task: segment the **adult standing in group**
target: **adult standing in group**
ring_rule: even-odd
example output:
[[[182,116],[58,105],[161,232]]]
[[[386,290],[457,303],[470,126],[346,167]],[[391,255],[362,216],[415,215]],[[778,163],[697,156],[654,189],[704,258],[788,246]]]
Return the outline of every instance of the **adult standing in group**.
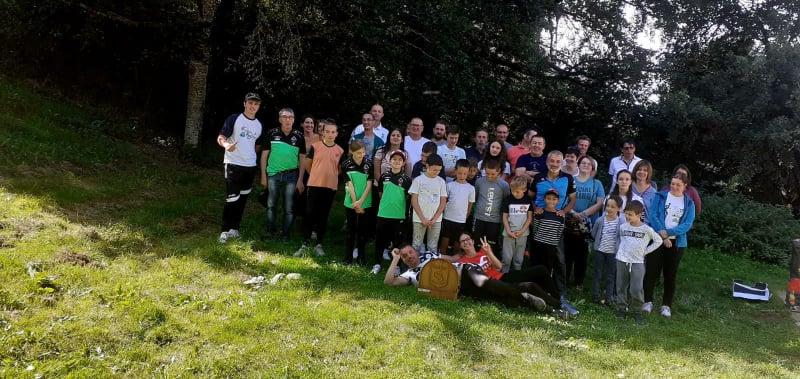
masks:
[[[218,145],[224,149],[223,170],[226,186],[226,200],[222,216],[221,233],[217,240],[221,243],[225,243],[229,238],[236,238],[240,236],[239,230],[247,199],[252,189],[253,182],[257,169],[257,156],[261,147],[262,126],[255,116],[260,107],[261,99],[257,93],[247,93],[243,102],[243,112],[229,116],[225,121],[218,135],[217,140]]]
[[[602,208],[605,195],[603,184],[594,177],[596,173],[595,168],[596,161],[591,157],[586,155],[578,159],[578,175],[574,179],[576,193],[574,206],[567,216],[564,237],[564,247],[566,280],[569,284],[570,273],[574,272],[573,276],[576,287],[582,287],[584,282],[588,256],[587,239],[591,223],[596,220]]]
[[[446,133],[448,126],[445,120],[437,120],[434,125],[432,138],[430,140],[436,144],[438,148],[446,144]]]
[[[534,199],[535,213],[541,213],[545,207],[545,202],[544,197],[547,191],[555,190],[558,194],[558,200],[555,206],[556,214],[560,216],[564,216],[569,213],[574,208],[576,197],[576,192],[573,176],[562,172],[561,168],[564,154],[557,150],[554,150],[547,154],[547,171],[536,174],[530,184],[529,191],[529,195]],[[554,269],[554,279],[562,297],[562,301],[566,301],[566,282],[565,261],[563,249],[559,248],[558,254]]]
[[[365,154],[364,159],[367,159],[371,163],[374,156],[377,150],[384,145],[385,141],[375,133],[373,128],[374,122],[374,116],[370,113],[366,113],[362,115],[362,122],[363,132],[357,134],[352,137],[350,141],[359,140],[364,144],[365,150]]]
[[[412,169],[408,159],[408,153],[405,149],[403,132],[398,128],[393,128],[389,134],[389,140],[375,153],[374,161],[375,177],[378,178],[383,174],[389,172],[391,169],[390,159],[393,152],[400,151],[404,153],[404,167],[403,172],[410,177]]]
[[[507,140],[509,133],[509,128],[507,125],[500,123],[495,128],[495,138],[499,141],[504,144],[505,148],[508,149],[513,146]]]
[[[591,138],[585,135],[579,135],[576,139],[575,146],[579,152],[579,157],[585,156],[588,154],[588,150],[591,144]],[[596,166],[595,169],[596,171]]]
[[[566,151],[564,155],[564,161],[562,167],[562,171],[570,175],[577,176],[579,173],[579,169],[577,163],[578,159],[580,155],[579,151],[573,147],[569,147]]]
[[[633,168],[633,181],[631,188],[633,194],[639,196],[642,200],[644,208],[642,219],[649,226],[649,219],[650,205],[657,191],[655,182],[652,181],[653,173],[653,169],[652,164],[648,161],[642,158]]]
[[[423,121],[419,117],[415,117],[407,124],[406,135],[404,142],[405,148],[409,156],[409,162],[412,168],[420,159],[423,145],[430,140],[422,136],[422,132],[424,127]]]
[[[530,153],[531,147],[531,142],[533,137],[538,134],[535,130],[531,129],[526,129],[522,134],[518,144],[511,147],[507,149],[507,157],[511,167],[516,167],[517,162],[519,157]]]
[[[382,119],[384,115],[384,108],[379,104],[374,104],[371,108],[369,113],[373,115],[373,132],[383,140],[384,142],[387,141],[389,130],[382,125]],[[351,140],[358,134],[364,132],[363,123],[356,126],[353,130],[351,134]]]
[[[687,176],[688,182],[685,194],[691,198],[694,203],[695,207],[695,220],[700,216],[702,203],[698,192],[696,188],[691,185],[692,177],[688,167],[684,164],[679,164],[673,169],[672,173],[673,175],[677,173],[682,173]],[[661,190],[669,190],[670,187],[668,182],[668,184],[662,187]]]
[[[648,313],[653,309],[653,294],[656,282],[663,273],[663,289],[664,289],[660,314],[665,317],[671,317],[678,267],[683,254],[687,246],[687,234],[694,220],[695,214],[695,206],[693,200],[685,193],[689,182],[687,175],[680,173],[674,173],[671,178],[669,191],[661,191],[656,194],[651,204],[650,225],[663,239],[663,245],[645,257],[644,294],[644,303],[642,310]]]
[[[530,150],[529,154],[520,156],[517,160],[514,170],[515,176],[527,176],[528,178],[532,178],[538,174],[547,171],[547,158],[544,154],[544,149],[546,145],[544,136],[540,135],[535,135],[531,137]]]
[[[312,144],[320,140],[318,133],[317,124],[311,114],[306,114],[301,117],[301,122],[306,149],[306,153],[311,149]],[[295,192],[295,196],[293,200],[293,213],[295,216],[300,215],[302,218],[305,214],[307,194],[307,184],[309,176],[308,169],[303,176],[304,192]]]
[[[467,159],[474,158],[475,162],[481,161],[488,143],[488,132],[483,128],[478,128],[475,132],[473,143],[475,144],[471,147],[465,149]]]
[[[609,164],[608,172],[612,179],[612,181],[609,192],[613,190],[616,184],[616,177],[618,172],[624,169],[633,173],[633,167],[642,159],[635,155],[636,147],[634,140],[631,138],[624,138],[620,146],[621,150],[621,154],[619,156],[612,158]]]
[[[294,218],[293,209],[293,200],[295,190],[302,193],[304,189],[303,178],[305,171],[305,165],[306,147],[303,132],[293,129],[294,117],[294,111],[289,108],[284,108],[279,111],[279,119],[280,127],[271,129],[267,135],[268,141],[261,156],[261,183],[264,188],[269,190],[267,210],[267,234],[276,233],[276,227],[275,223],[279,197],[283,195],[284,205],[284,219],[281,229],[281,239],[287,242]]]

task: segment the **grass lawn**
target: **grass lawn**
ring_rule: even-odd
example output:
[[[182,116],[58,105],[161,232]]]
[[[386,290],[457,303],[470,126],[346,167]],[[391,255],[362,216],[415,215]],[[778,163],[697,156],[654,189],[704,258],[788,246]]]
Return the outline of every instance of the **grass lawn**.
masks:
[[[787,268],[760,264],[721,253],[689,248],[681,265],[676,302],[671,320],[650,314],[646,326],[635,326],[631,319],[617,320],[610,309],[586,301],[590,293],[573,291],[569,294],[582,314],[569,323],[521,310],[465,299],[451,302],[417,296],[415,289],[383,286],[382,275],[369,275],[369,267],[341,266],[343,212],[339,202],[333,207],[327,256],[293,258],[300,241],[285,243],[261,240],[265,211],[251,198],[242,228],[243,238],[221,246],[216,240],[224,190],[220,169],[197,166],[181,158],[174,149],[128,141],[139,133],[130,126],[107,121],[89,111],[40,96],[5,79],[0,79],[0,193],[0,377],[391,377],[602,377],[629,378],[652,377],[797,378],[800,359],[800,331],[777,296],[765,303],[732,299],[731,280],[767,281],[774,292],[786,286]],[[271,277],[278,273],[298,273],[302,276],[255,288],[242,282],[255,275]]]

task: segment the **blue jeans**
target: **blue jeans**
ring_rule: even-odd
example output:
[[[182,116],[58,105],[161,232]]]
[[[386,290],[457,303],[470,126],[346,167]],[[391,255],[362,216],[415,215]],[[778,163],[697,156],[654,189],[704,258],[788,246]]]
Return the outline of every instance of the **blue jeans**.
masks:
[[[283,194],[284,205],[283,210],[285,214],[284,220],[281,231],[283,236],[288,236],[294,217],[293,210],[293,197],[298,176],[298,170],[293,171],[273,174],[268,176],[268,184],[269,192],[267,204],[267,227],[269,232],[276,231],[275,220],[275,216],[277,208],[278,197]]]
[[[595,302],[601,300],[601,291],[603,291],[602,298],[608,303],[613,301],[616,279],[616,253],[604,253],[597,250],[593,250],[594,268],[594,273],[592,283],[592,298]],[[605,275],[602,274],[605,268]]]

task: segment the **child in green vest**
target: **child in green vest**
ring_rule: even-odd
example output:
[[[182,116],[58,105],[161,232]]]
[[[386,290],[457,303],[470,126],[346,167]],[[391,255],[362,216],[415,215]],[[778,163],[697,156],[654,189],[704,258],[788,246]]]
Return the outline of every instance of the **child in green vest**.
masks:
[[[404,171],[406,158],[405,153],[401,150],[396,150],[390,153],[390,163],[391,169],[380,176],[377,182],[377,190],[381,196],[377,214],[375,252],[375,264],[371,272],[377,275],[381,270],[381,260],[383,251],[390,245],[397,247],[406,239],[404,235],[408,195],[412,180]]]
[[[372,198],[370,193],[373,179],[373,166],[371,161],[365,158],[365,147],[362,141],[354,140],[349,145],[350,157],[341,164],[341,170],[345,186],[344,206],[345,206],[348,229],[345,247],[344,264],[351,264],[353,260],[353,247],[357,248],[361,252],[366,252],[365,247],[369,225],[366,210],[371,207]],[[361,253],[357,258],[359,264],[365,264],[365,254]]]

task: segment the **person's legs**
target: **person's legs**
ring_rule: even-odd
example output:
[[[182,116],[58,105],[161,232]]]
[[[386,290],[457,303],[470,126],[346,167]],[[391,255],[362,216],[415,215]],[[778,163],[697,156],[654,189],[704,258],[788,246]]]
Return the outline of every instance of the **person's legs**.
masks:
[[[427,229],[426,225],[420,222],[413,222],[413,227],[412,246],[415,250],[420,251],[420,247],[422,246]]]
[[[617,260],[616,263],[617,272],[616,279],[616,290],[617,294],[616,299],[616,306],[618,311],[626,311],[628,307],[627,298],[630,280],[630,275],[629,264]]]
[[[383,250],[388,248],[391,237],[391,233],[394,233],[394,225],[391,225],[391,219],[380,217],[376,217],[376,227],[374,251],[374,256],[375,264],[381,264],[382,258]]]
[[[679,248],[673,245],[673,247],[665,250],[664,255],[664,264],[663,268],[664,276],[664,292],[662,304],[671,308],[675,292],[677,273],[680,261],[684,252],[685,248]]]
[[[526,248],[527,236],[522,236],[513,240],[513,254],[512,256],[510,270],[521,270],[524,259],[524,255]]]
[[[236,204],[239,199],[242,188],[241,172],[237,169],[239,166],[228,164],[223,165],[224,176],[226,187],[226,198],[222,216],[221,231],[225,232],[231,229],[235,229],[233,225],[237,225],[237,208]]]
[[[277,211],[278,197],[283,192],[281,187],[282,183],[281,180],[282,176],[278,174],[268,175],[268,189],[269,187],[267,206],[267,233],[274,233],[276,229],[275,220],[275,215]]]
[[[316,227],[317,243],[322,244],[327,231],[327,225],[330,211],[332,207],[336,191],[332,189],[319,187],[320,191],[318,206],[313,217],[318,218],[315,222]]]
[[[643,286],[644,296],[644,302],[653,302],[655,285],[661,275],[664,264],[664,256],[666,248],[662,245],[654,251],[645,256],[645,265],[646,269]]]
[[[288,238],[294,220],[293,205],[294,194],[296,190],[296,184],[298,176],[298,171],[292,171],[294,172],[284,173],[282,181],[283,181],[284,213],[284,219],[282,227],[282,236]]]
[[[345,208],[346,220],[348,225],[348,229],[346,235],[343,263],[349,264],[353,262],[353,255],[354,243],[357,233],[357,216],[356,211],[351,208]]]
[[[374,223],[370,222],[371,218],[370,214],[368,213],[370,208],[366,208],[367,212],[360,214],[356,214],[355,223],[356,221],[355,230],[356,228],[355,245],[359,252],[357,262],[362,265],[366,265],[366,242],[369,236],[370,225],[374,228]]]
[[[512,262],[514,258],[515,239],[504,235],[503,239],[502,250],[502,254],[501,258],[502,266],[501,271],[504,273],[508,273],[511,269]]]
[[[644,302],[643,280],[645,273],[645,268],[643,263],[634,263],[630,265],[630,292],[631,298],[630,307],[635,312],[641,312],[642,306]]]
[[[603,253],[604,257],[604,261],[603,265],[605,268],[605,291],[604,296],[607,303],[613,302],[615,292],[614,291],[616,276],[617,265],[616,264],[616,254],[609,254]]]
[[[320,198],[322,189],[318,187],[306,187],[305,191],[306,195],[306,202],[305,212],[302,219],[303,233],[302,238],[304,243],[310,242],[311,236],[318,221],[314,214],[314,210],[319,209]]]
[[[575,265],[576,257],[577,253],[576,248],[575,236],[564,234],[563,239],[564,251],[563,249],[564,257],[565,277],[565,281],[567,284],[572,276],[573,280],[576,276],[576,274],[573,274],[573,269]]]
[[[502,276],[500,280],[507,283],[533,283],[540,292],[536,293],[524,290],[522,292],[528,292],[544,299],[549,304],[556,306],[561,305],[558,299],[559,293],[555,284],[550,276],[549,272],[545,266],[540,265],[507,273]]]
[[[592,251],[594,265],[593,269],[592,286],[591,290],[592,292],[592,301],[597,302],[601,300],[600,293],[600,286],[604,281],[603,272],[605,260],[603,256],[606,254],[598,250],[594,250]],[[605,269],[607,271],[610,269],[606,266]]]
[[[584,285],[586,270],[587,266],[588,252],[586,240],[582,236],[573,241],[575,242],[573,256],[574,267],[573,268],[575,285],[581,287]]]
[[[428,229],[427,244],[429,251],[438,251],[439,237],[441,232],[442,222],[434,222]]]

